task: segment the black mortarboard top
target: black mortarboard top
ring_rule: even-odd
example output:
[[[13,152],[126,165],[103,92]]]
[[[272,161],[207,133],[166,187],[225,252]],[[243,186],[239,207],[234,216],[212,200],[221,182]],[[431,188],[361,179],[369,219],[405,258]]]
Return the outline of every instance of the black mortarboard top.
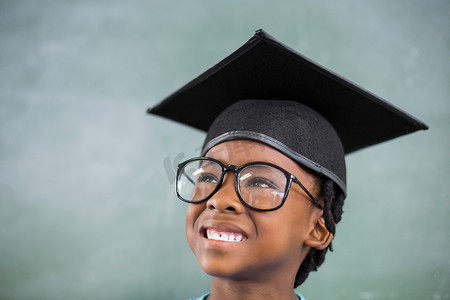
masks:
[[[281,43],[259,29],[252,38],[230,55],[148,111],[150,113],[162,116],[208,132],[202,154],[218,143],[231,139],[246,138],[257,140],[269,144],[300,163],[334,180],[345,193],[345,167],[344,154],[403,135],[428,128],[424,123],[380,98],[319,65]],[[239,101],[252,100],[274,100],[272,101]]]

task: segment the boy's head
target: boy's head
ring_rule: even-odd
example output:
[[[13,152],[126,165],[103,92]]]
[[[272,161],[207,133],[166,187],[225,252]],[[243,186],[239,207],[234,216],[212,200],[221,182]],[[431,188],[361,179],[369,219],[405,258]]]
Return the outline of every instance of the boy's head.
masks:
[[[237,102],[219,115],[209,129],[201,155],[216,160],[200,160],[191,163],[180,171],[178,191],[185,200],[199,202],[188,206],[186,222],[186,231],[189,243],[206,273],[215,276],[229,276],[235,278],[257,274],[261,277],[270,274],[275,278],[292,279],[291,285],[297,286],[305,280],[311,270],[315,270],[322,263],[335,231],[335,226],[341,217],[345,185],[345,165],[343,147],[334,129],[324,118],[310,108],[293,101],[250,100]],[[242,233],[244,240],[229,245],[209,239],[208,231],[211,235],[215,233],[236,236]],[[239,167],[257,162],[262,162],[274,165],[250,166],[238,170],[238,178],[223,168],[229,164]],[[185,173],[193,173],[191,179],[185,179]],[[296,179],[292,181],[291,173]]]
[[[346,188],[345,154],[409,133],[428,128],[422,122],[290,49],[262,31],[258,31],[249,41],[230,55],[170,96],[148,112],[169,118],[208,132],[202,151],[202,158],[190,169],[179,168],[177,178],[177,190],[179,198],[190,203],[187,214],[186,230],[189,243],[207,273],[220,277],[244,278],[250,274],[267,274],[270,268],[295,278],[294,287],[303,282],[311,271],[321,265],[341,217]],[[262,176],[267,180],[251,182],[251,178],[258,178],[265,165],[278,169],[280,173],[271,168],[269,173],[283,182],[276,189],[268,176]],[[231,254],[241,252],[243,256],[226,254],[215,239],[227,239]],[[214,176],[204,176],[210,167],[214,166]],[[246,172],[248,163],[258,171]]]
[[[237,176],[230,170],[224,174],[217,162],[210,160],[196,161],[192,168],[182,168],[195,174],[195,187],[190,196],[195,201],[207,199],[198,203],[189,204],[186,216],[186,233],[189,244],[205,272],[212,276],[236,280],[265,280],[282,281],[294,288],[302,283],[310,271],[315,269],[321,264],[333,237],[325,223],[332,222],[334,227],[334,219],[325,220],[325,212],[310,198],[309,193],[328,211],[330,206],[325,202],[321,181],[315,173],[299,164],[274,148],[260,142],[248,140],[230,140],[219,144],[210,149],[205,156],[216,160],[224,165],[234,165],[242,168]],[[281,171],[270,165],[248,165],[257,162],[267,163],[283,169],[297,178],[303,187],[291,181],[287,191],[285,184],[289,182]],[[278,209],[259,212],[259,208],[270,209],[274,207]],[[287,199],[283,199],[282,193],[287,193]],[[306,263],[299,269],[302,262]],[[270,207],[271,202],[276,202]]]

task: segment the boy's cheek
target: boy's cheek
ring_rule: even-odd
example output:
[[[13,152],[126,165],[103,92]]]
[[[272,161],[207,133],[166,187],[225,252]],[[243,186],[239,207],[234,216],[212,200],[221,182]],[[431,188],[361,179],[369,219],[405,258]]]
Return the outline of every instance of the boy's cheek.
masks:
[[[202,212],[203,208],[202,210],[203,205],[200,203],[198,204],[188,204],[186,212],[186,218],[185,223],[186,229],[187,231],[189,227],[193,227],[194,226],[196,221],[199,217]]]

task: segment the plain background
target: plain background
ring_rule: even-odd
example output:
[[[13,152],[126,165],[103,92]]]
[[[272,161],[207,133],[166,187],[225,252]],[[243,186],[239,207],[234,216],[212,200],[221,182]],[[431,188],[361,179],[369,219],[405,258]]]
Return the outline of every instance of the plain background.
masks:
[[[331,1],[194,0],[190,1],[98,0],[61,1],[0,0],[0,299],[183,299],[200,295],[209,290],[209,278],[204,275],[190,251],[184,238],[184,215],[186,206],[174,194],[174,166],[181,160],[197,155],[204,136],[202,132],[147,114],[146,110],[236,49],[261,28],[292,48],[418,117],[430,126],[430,130],[413,134],[348,155],[348,193],[343,220],[338,226],[333,253],[328,254],[325,264],[298,290],[309,299],[450,299],[449,183],[450,167],[450,3],[446,0],[363,1],[355,0]]]

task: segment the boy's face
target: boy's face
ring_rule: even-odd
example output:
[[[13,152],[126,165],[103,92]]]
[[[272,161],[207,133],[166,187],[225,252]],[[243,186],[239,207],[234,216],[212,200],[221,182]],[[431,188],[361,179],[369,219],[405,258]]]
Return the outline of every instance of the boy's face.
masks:
[[[294,278],[299,266],[309,250],[311,245],[308,241],[316,235],[317,226],[324,223],[320,219],[323,210],[318,209],[298,185],[292,184],[286,201],[282,207],[275,211],[263,212],[253,210],[241,204],[235,189],[235,175],[230,170],[225,176],[221,187],[209,200],[196,204],[189,204],[186,216],[186,232],[188,243],[199,261],[201,266],[206,273],[212,276],[238,280],[259,280],[274,278]],[[249,162],[258,161],[268,162],[278,165],[296,176],[302,183],[316,198],[319,194],[316,177],[292,160],[278,151],[264,144],[253,141],[241,140],[224,142],[212,148],[206,155],[216,159],[225,164],[231,164],[239,166]],[[244,237],[240,241],[224,241],[207,238],[206,230],[211,234],[224,234]]]

